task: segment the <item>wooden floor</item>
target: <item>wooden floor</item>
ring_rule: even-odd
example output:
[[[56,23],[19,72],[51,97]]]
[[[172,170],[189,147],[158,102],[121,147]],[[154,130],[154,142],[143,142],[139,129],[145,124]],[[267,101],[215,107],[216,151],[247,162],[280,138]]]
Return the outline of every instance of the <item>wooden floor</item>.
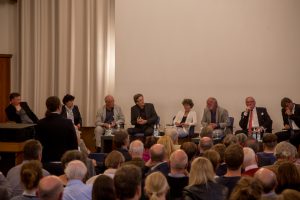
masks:
[[[84,141],[87,147],[91,152],[95,152],[96,151],[95,146],[94,131],[95,127],[82,127],[80,130],[82,131],[81,136],[81,137]]]

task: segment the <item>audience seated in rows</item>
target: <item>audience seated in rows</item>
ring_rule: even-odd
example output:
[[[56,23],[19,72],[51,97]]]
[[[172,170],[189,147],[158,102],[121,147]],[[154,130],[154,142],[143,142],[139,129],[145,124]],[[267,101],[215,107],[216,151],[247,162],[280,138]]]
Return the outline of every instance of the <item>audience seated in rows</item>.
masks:
[[[150,155],[151,159],[145,164],[145,170],[146,176],[154,172],[159,171],[165,175],[166,177],[169,172],[169,166],[166,157],[165,149],[163,145],[159,144],[154,144],[150,149]]]
[[[92,200],[115,200],[116,198],[115,190],[114,186],[114,182],[112,178],[106,175],[102,174],[103,175],[99,175],[94,182],[92,190]]]
[[[63,186],[63,185],[59,178],[56,176],[50,175],[52,176],[48,176],[41,179],[38,186],[38,190],[37,195],[38,193],[39,200],[62,200],[64,187]]]
[[[226,147],[226,148],[232,144],[238,144],[238,140],[236,136],[237,135],[231,134],[227,134],[223,140],[222,142]]]
[[[252,148],[246,147],[243,148],[244,156],[243,166],[244,172],[243,171],[242,176],[249,176],[253,177],[255,173],[259,168],[258,168],[256,156],[256,155]]]
[[[135,165],[141,169],[142,171],[144,170],[145,162],[142,158],[143,158],[144,146],[144,144],[139,140],[135,140],[131,142],[129,146],[129,153],[132,159],[131,160],[124,163],[122,164],[124,165],[131,164]]]
[[[263,188],[261,184],[258,180],[248,176],[249,177],[242,177],[237,183],[231,194],[229,199],[232,200],[242,200],[247,199],[256,200],[260,200]]]
[[[259,168],[261,169],[257,170],[254,176],[254,178],[260,181],[263,189],[262,192],[261,200],[276,200],[277,198],[277,194],[275,193],[275,189],[277,185],[277,179],[276,174],[272,171],[268,169],[264,168]]]
[[[150,158],[150,149],[155,143],[156,145],[156,143],[158,139],[156,137],[152,136],[147,136],[145,141],[144,148],[145,148],[143,154],[143,159],[146,163]]]
[[[198,148],[196,144],[192,142],[186,142],[182,144],[180,148],[187,154],[188,158],[187,171],[190,171],[191,164],[194,159],[198,156],[199,152]]]
[[[263,152],[257,152],[258,164],[259,167],[275,164],[273,163],[276,161],[276,157],[274,155],[274,151],[277,144],[277,137],[275,134],[269,133],[265,133],[267,134],[264,134],[262,142],[263,142]]]
[[[171,139],[173,143],[174,147],[175,151],[176,150],[180,148],[180,145],[178,145],[178,134],[176,129],[172,127],[173,128],[166,128],[165,131],[165,135],[169,136]]]
[[[203,153],[203,157],[207,158],[212,164],[214,170],[215,176],[215,178],[216,176],[217,178],[216,171],[218,168],[220,164],[220,155],[217,151],[210,149],[208,150]]]
[[[172,139],[167,135],[163,135],[165,136],[162,136],[158,139],[157,144],[160,144],[164,146],[164,149],[166,154],[166,158],[167,160],[169,159],[171,154],[175,151],[175,149]]]
[[[213,145],[213,142],[211,138],[209,137],[202,137],[199,142],[198,146],[199,150],[199,154],[200,156],[204,154],[203,153],[207,150],[211,149]]]
[[[299,200],[300,198],[300,192],[290,189],[288,189],[284,190],[278,197],[277,200]]]
[[[276,193],[280,194],[283,190],[287,189],[291,189],[296,190],[300,192],[300,174],[295,165],[295,164],[292,163],[287,161],[288,162],[281,163],[279,167],[278,166],[278,171],[277,176],[278,184],[276,189]]]
[[[227,170],[227,163],[226,165],[224,158],[225,156],[226,146],[223,144],[220,143],[215,145],[212,148],[212,150],[214,150],[219,153],[220,157],[220,162],[218,167],[216,171],[216,175],[218,176],[222,176],[226,174]]]
[[[123,154],[125,161],[127,161],[131,160],[131,157],[128,151],[129,141],[129,135],[124,131],[116,131],[115,134],[114,139],[113,139],[116,150]]]
[[[169,186],[165,176],[160,172],[155,172],[146,177],[145,184],[145,193],[149,200],[155,200],[162,199],[166,199],[166,196],[169,189]]]

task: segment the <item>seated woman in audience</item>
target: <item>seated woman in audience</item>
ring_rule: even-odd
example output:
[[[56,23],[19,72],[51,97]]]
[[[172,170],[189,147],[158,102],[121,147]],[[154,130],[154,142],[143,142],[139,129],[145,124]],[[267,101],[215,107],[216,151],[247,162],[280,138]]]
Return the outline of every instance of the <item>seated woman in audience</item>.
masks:
[[[27,200],[29,199],[34,200],[38,200],[38,198],[36,195],[36,193],[40,179],[43,177],[42,168],[42,166],[40,162],[36,160],[34,160],[24,163],[20,171],[21,181],[24,186],[24,190],[23,194],[19,196],[15,196],[12,200]]]
[[[197,145],[193,142],[184,142],[181,146],[180,148],[187,154],[188,158],[188,163],[187,170],[190,171],[192,161],[198,156],[199,152]]]
[[[200,157],[195,159],[192,163],[191,169],[189,177],[189,185],[183,189],[184,199],[187,200],[203,200],[201,199],[210,200],[223,200],[227,199],[227,192],[228,192],[227,188],[217,183],[216,182],[214,177],[215,175],[212,164],[211,163],[208,159],[203,157]]]
[[[146,163],[150,158],[150,149],[153,145],[157,143],[157,138],[153,136],[147,136],[145,141],[144,148],[145,148],[143,154],[143,159]]]
[[[146,177],[145,184],[145,192],[149,200],[165,200],[169,189],[169,186],[167,181],[164,175],[160,172],[154,172],[152,173]]]
[[[189,130],[191,126],[195,126],[197,123],[197,119],[196,112],[192,110],[192,109],[194,105],[193,101],[190,99],[184,99],[182,102],[182,104],[184,108],[184,110],[179,111],[176,116],[174,120],[174,124],[177,128],[178,136],[181,137],[186,137],[188,134],[189,136]]]
[[[300,198],[300,192],[299,192],[295,190],[290,189],[286,189],[279,195],[278,196],[277,200],[299,200]]]
[[[297,168],[294,163],[289,162],[285,162],[281,164],[280,165],[278,168],[277,178],[278,182],[277,188],[275,189],[276,193],[280,194],[283,190],[287,189],[291,189],[296,190],[300,192],[300,176],[299,172]]]
[[[106,175],[99,175],[94,182],[92,190],[92,200],[115,200],[116,198],[114,184],[114,182],[112,178]]]
[[[157,142],[157,144],[159,144],[163,145],[165,150],[166,156],[166,157],[169,161],[170,156],[175,150],[175,149],[172,139],[169,137],[171,136],[165,135],[161,137],[160,137]]]
[[[232,200],[244,200],[248,199],[255,200],[260,200],[262,194],[263,188],[259,180],[255,179],[256,178],[246,176],[241,178],[233,190],[231,194],[229,199]]]

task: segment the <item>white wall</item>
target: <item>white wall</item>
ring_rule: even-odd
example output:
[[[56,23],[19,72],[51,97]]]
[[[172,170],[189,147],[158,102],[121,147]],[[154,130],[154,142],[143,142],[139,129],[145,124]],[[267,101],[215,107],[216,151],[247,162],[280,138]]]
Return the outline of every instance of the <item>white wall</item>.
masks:
[[[300,104],[300,95],[299,91],[300,81],[299,77],[300,73],[300,0],[249,0],[245,1],[235,0],[130,0],[116,0],[116,102],[121,105],[126,115],[127,125],[130,120],[130,108],[133,104],[132,96],[136,93],[143,93],[147,102],[153,102],[163,124],[168,123],[181,107],[181,102],[184,97],[193,98],[199,121],[200,121],[207,97],[212,96],[216,97],[220,105],[228,109],[230,115],[235,117],[235,127],[239,128],[238,123],[241,111],[245,108],[244,101],[245,97],[250,95],[255,97],[258,106],[266,106],[273,121],[273,129],[278,130],[283,126],[280,111],[280,101],[282,97],[287,96]]]

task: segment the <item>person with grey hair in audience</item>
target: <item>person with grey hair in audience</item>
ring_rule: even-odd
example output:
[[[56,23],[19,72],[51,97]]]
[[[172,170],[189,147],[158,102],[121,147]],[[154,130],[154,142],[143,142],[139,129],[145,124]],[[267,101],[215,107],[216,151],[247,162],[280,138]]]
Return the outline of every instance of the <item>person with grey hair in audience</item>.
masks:
[[[38,190],[37,193],[40,200],[62,200],[64,187],[63,188],[63,184],[57,176],[50,175],[52,176],[48,176],[41,179],[38,186]]]
[[[172,127],[173,128],[166,128],[165,133],[165,135],[167,135],[172,139],[174,146],[174,147],[177,151],[178,148],[179,150],[181,145],[178,145],[178,136],[176,128]]]
[[[135,140],[131,142],[129,146],[129,154],[130,154],[132,159],[131,160],[124,163],[122,164],[124,165],[131,164],[135,165],[143,170],[145,165],[145,163],[143,159],[144,145],[140,140]]]
[[[169,166],[167,161],[166,156],[165,150],[163,145],[159,144],[154,144],[150,149],[150,155],[151,159],[146,163],[145,168],[149,168],[147,169],[149,170],[145,169],[146,176],[152,173],[153,172],[158,171],[162,172],[166,177],[169,172]]]
[[[251,148],[247,147],[244,147],[243,149],[244,155],[244,159],[243,163],[244,173],[243,171],[242,176],[249,176],[253,177],[255,173],[259,168],[257,164],[257,160],[255,152]]]
[[[182,199],[182,191],[184,187],[188,185],[189,178],[188,175],[186,168],[188,164],[188,157],[186,153],[182,150],[176,150],[171,154],[170,159],[170,173],[168,173],[167,178],[170,188],[169,195],[172,200],[181,199]]]
[[[22,183],[21,184],[20,173],[21,169],[23,165],[31,160],[36,160],[40,162],[42,158],[42,148],[43,148],[41,144],[38,140],[30,139],[25,142],[23,149],[23,157],[24,159],[22,163],[10,169],[7,174],[7,180],[9,184],[12,189],[12,195],[14,196],[21,195],[24,189],[24,187]],[[44,169],[42,169],[43,176],[48,176],[49,172]]]
[[[213,142],[211,138],[209,137],[202,137],[200,140],[198,147],[199,148],[200,156],[207,150],[211,149],[213,145]]]
[[[268,169],[264,168],[260,168],[254,175],[254,178],[260,181],[262,185],[263,189],[261,200],[276,200],[277,198],[277,194],[275,193],[275,189],[277,185],[277,179],[276,174],[272,171]]]
[[[63,200],[72,200],[76,199],[85,200],[91,200],[92,187],[93,186],[84,184],[83,181],[85,179],[87,172],[87,168],[85,164],[81,161],[77,160],[72,160],[74,161],[69,162],[66,168],[65,169],[65,173],[68,179],[68,182],[64,190],[63,195]]]
[[[0,172],[0,198],[1,196],[3,200],[7,200],[11,197],[12,193],[12,190],[7,180],[4,175],[3,175],[1,171]]]

